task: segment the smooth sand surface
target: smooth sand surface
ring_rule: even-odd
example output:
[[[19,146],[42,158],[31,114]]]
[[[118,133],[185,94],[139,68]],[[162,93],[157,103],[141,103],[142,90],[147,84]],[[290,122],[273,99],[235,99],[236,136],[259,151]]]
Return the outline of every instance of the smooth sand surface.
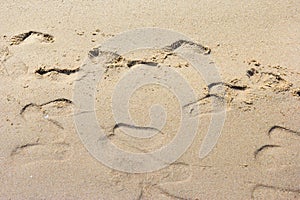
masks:
[[[20,1],[2,1],[0,16],[0,179],[0,199],[300,199],[300,51],[299,47],[300,35],[300,4],[299,0],[267,1],[254,0],[246,2],[232,0],[218,1],[95,1],[91,0],[77,1]],[[211,153],[203,159],[198,158],[199,148],[208,128],[212,111],[210,105],[212,98],[203,98],[207,93],[207,85],[197,77],[184,61],[175,56],[166,58],[163,53],[152,51],[123,55],[127,60],[157,58],[157,62],[164,62],[186,76],[196,91],[199,101],[195,102],[201,109],[196,113],[191,113],[192,117],[198,117],[200,121],[197,134],[191,146],[176,162],[161,170],[149,173],[135,174],[120,172],[105,166],[91,156],[82,143],[77,133],[73,118],[74,105],[73,100],[73,91],[75,82],[89,51],[103,42],[125,31],[144,27],[155,27],[169,29],[186,35],[194,41],[211,49],[210,58],[218,68],[222,77],[226,91],[226,120],[220,137],[217,144]],[[96,114],[102,127],[114,137],[109,137],[114,144],[121,147],[125,150],[140,153],[154,150],[171,141],[180,123],[180,108],[175,96],[164,88],[150,85],[139,89],[132,97],[130,104],[130,112],[137,125],[144,126],[149,123],[148,109],[154,104],[159,103],[165,106],[168,118],[161,134],[154,138],[142,141],[132,139],[122,133],[115,123],[110,107],[113,88],[122,74],[130,70],[123,59],[107,64],[108,68],[97,92]]]

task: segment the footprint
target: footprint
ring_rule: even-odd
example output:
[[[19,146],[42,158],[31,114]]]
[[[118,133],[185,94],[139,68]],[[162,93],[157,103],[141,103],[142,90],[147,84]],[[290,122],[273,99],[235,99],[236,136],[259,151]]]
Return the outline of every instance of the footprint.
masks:
[[[286,68],[284,68],[280,66],[265,66],[254,60],[251,61],[247,63],[252,67],[250,69],[246,71],[246,74],[251,82],[252,82],[252,86],[264,91],[264,90],[268,90],[270,89],[274,91],[272,92],[279,93],[289,91],[293,85],[292,83],[287,80],[286,79],[287,75],[286,71],[287,72]]]
[[[63,111],[67,112],[68,115],[71,111],[69,106],[73,104],[74,103],[70,100],[65,98],[59,98],[41,104],[31,103],[28,104],[24,106],[23,107],[20,111],[21,116],[22,115],[31,108],[35,107],[41,109],[45,114],[47,111],[61,116],[62,112]]]
[[[28,67],[21,59],[17,57],[12,55],[13,56],[11,56],[5,60],[2,64],[7,75],[9,75],[11,78],[16,79],[20,77],[22,75],[26,75],[28,72]]]
[[[277,187],[275,186],[265,185],[259,184],[261,185],[257,185],[253,188],[252,195],[252,199],[260,200],[267,199],[280,199],[284,200],[288,199],[292,200],[293,199],[299,199],[300,197],[300,190],[294,189],[289,189]]]
[[[258,164],[259,169],[258,169],[264,178],[261,182],[267,181],[269,183],[258,184],[253,188],[251,197],[254,199],[299,199],[300,195],[300,188],[296,188],[299,184],[299,180],[297,177],[299,173],[300,156],[299,155],[299,132],[289,128],[283,126],[273,125],[266,134],[269,136],[269,144],[266,144],[258,148],[254,153],[254,157]]]
[[[1,62],[5,62],[6,60],[11,54],[8,47],[2,44],[0,44],[0,60]]]
[[[292,91],[293,96],[300,97],[300,88],[297,88]]]
[[[8,47],[4,45],[1,44],[0,47],[0,75],[7,75],[8,73],[8,72],[5,65],[4,64],[6,61],[11,55],[11,54]]]
[[[187,113],[192,117],[209,114],[222,112],[226,111],[230,109],[230,107],[237,106],[236,104],[232,104],[233,98],[237,98],[240,101],[238,97],[240,94],[248,89],[248,87],[249,86],[238,83],[240,81],[235,79],[228,83],[221,82],[213,83],[212,83],[208,85],[208,94],[196,101],[183,106],[183,110]]]
[[[53,72],[55,72],[61,74],[69,75],[75,73],[79,71],[79,68],[72,69],[64,68],[62,69],[58,68],[54,68],[56,67],[52,68],[41,67],[35,71],[36,74],[43,75]]]
[[[224,111],[226,103],[224,98],[220,96],[212,94],[213,95],[209,94],[210,95],[207,95],[195,102],[183,106],[183,111],[189,115],[191,117],[195,117],[200,115],[204,115],[214,113],[216,113]]]
[[[23,107],[20,112],[24,124],[23,132],[25,131],[27,135],[31,135],[40,138],[40,143],[47,143],[63,139],[68,131],[69,132],[71,117],[73,112],[72,101],[68,99],[61,98],[57,99],[40,104],[32,103],[27,104]]]
[[[43,160],[64,160],[68,159],[71,155],[71,149],[69,144],[64,142],[58,143],[46,144],[42,144],[37,141],[38,142],[24,144],[16,147],[12,150],[10,157],[14,162],[26,163],[31,162]]]
[[[53,43],[54,41],[54,37],[52,35],[40,32],[33,31],[29,31],[29,32],[24,33],[13,36],[10,40],[10,45],[18,45],[26,41],[32,41],[30,42],[37,41],[38,41],[42,43]]]
[[[142,190],[140,194],[139,199],[149,199],[166,200],[187,200],[192,198],[185,197],[177,194],[173,194],[173,193],[163,189],[159,187],[152,187],[148,190],[150,191],[144,191]]]
[[[4,45],[1,45],[0,48],[0,75],[7,75],[11,77],[12,78],[17,78],[21,75],[27,74],[28,70],[28,66],[19,58],[13,55],[10,51],[8,47]]]
[[[262,165],[264,165],[270,169],[275,169],[281,166],[296,166],[300,164],[299,149],[299,139],[300,133],[294,130],[281,126],[274,125],[270,128],[267,134],[269,135],[270,139],[270,143],[264,145],[260,147],[254,152],[254,156],[257,161]]]
[[[179,182],[183,182],[187,180],[189,180],[192,175],[191,168],[189,164],[182,162],[176,162],[161,170],[160,169],[159,173],[153,173],[153,175],[149,176],[152,180],[153,179],[151,182],[153,183],[154,179],[155,180],[158,180],[157,184],[161,185],[168,184],[174,184]]]
[[[268,134],[270,137],[274,138],[289,137],[300,136],[300,131],[293,130],[282,126],[275,125],[273,126],[269,129]]]

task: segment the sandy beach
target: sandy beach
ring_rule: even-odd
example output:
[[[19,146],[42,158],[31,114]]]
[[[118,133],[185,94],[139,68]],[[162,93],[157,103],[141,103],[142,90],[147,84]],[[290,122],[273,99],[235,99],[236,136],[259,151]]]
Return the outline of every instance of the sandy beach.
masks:
[[[253,0],[246,2],[232,0],[218,1],[197,0],[179,1],[104,1],[86,0],[82,1],[2,0],[0,16],[0,188],[0,199],[179,199],[300,199],[300,0],[265,1]],[[176,138],[177,131],[182,128],[184,134],[176,147],[151,158],[137,162],[115,154],[108,148],[101,146],[109,142],[131,155],[143,155],[164,148]],[[180,55],[192,55],[200,56],[196,64],[208,66],[205,72],[216,68],[220,80],[214,82],[215,75],[207,75],[211,82],[207,82],[189,61]],[[147,36],[148,30],[155,31],[153,42],[162,46],[157,49],[136,49],[125,53],[120,50],[145,42],[150,44],[152,35]],[[211,121],[222,113],[223,123],[214,139],[208,138],[209,130],[217,127]],[[151,75],[152,69],[154,74],[151,80],[165,84],[148,84],[129,92],[132,83],[143,84]],[[96,120],[106,137],[91,134],[96,129],[89,117]],[[208,155],[201,157],[201,144],[210,144]],[[116,115],[130,115],[132,123]],[[185,89],[185,84],[192,88],[194,98]],[[186,36],[190,40],[179,40],[177,33]],[[173,71],[184,84],[179,83],[173,76]],[[103,75],[97,83],[97,77],[100,70]],[[164,113],[157,107],[152,105],[159,105],[164,108]],[[172,93],[171,89],[182,91],[177,94]],[[108,51],[115,44],[118,48]],[[139,36],[135,30],[143,30]],[[91,99],[91,107],[85,103]]]

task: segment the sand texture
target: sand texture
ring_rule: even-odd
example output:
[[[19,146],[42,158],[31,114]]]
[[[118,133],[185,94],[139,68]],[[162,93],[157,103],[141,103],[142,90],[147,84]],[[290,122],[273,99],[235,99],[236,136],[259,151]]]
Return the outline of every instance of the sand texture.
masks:
[[[300,19],[300,0],[207,1],[203,0],[173,1],[102,1],[86,0],[80,1],[2,0],[0,18],[0,199],[159,199],[300,199]],[[74,120],[74,112],[79,106],[74,99],[74,87],[80,80],[80,74],[84,69],[84,64],[102,43],[126,31],[146,27],[154,27],[171,30],[186,35],[196,43],[204,46],[200,53],[209,56],[210,61],[219,69],[222,82],[208,86],[188,62],[169,49],[149,50],[139,50],[120,55],[111,55],[112,59],[104,65],[105,71],[95,94],[95,115],[110,141],[125,151],[137,153],[152,152],[173,140],[181,122],[181,108],[175,95],[166,88],[158,85],[146,85],[135,91],[128,104],[130,113],[136,125],[116,123],[112,110],[112,96],[121,77],[140,64],[163,70],[169,68],[182,75],[195,90],[196,101],[182,107],[189,117],[199,119],[199,125],[191,146],[174,162],[161,170],[145,173],[126,173],[105,166],[91,155],[79,137]],[[225,104],[226,117],[222,132],[213,150],[203,159],[199,159],[199,149],[208,129],[212,115],[220,111],[211,107],[213,101]],[[153,104],[161,104],[167,113],[166,122],[162,128],[152,127],[144,128],[148,134],[159,132],[154,138],[135,139],[125,134],[124,130],[138,130],[150,123],[149,110]],[[223,87],[226,93],[221,99],[215,90],[219,86]],[[199,106],[199,110],[194,110],[192,106]],[[159,119],[160,115],[153,118]]]

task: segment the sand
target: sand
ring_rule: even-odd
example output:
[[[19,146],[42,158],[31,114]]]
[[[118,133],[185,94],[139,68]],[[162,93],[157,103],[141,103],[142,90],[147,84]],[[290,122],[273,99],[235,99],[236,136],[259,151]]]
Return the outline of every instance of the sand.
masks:
[[[300,199],[300,112],[300,52],[299,48],[300,32],[300,1],[257,1],[242,2],[233,0],[219,1],[100,1],[18,1],[1,1],[0,24],[0,135],[0,199]],[[210,50],[206,53],[212,63],[219,71],[223,81],[217,86],[222,86],[226,92],[222,99],[225,106],[226,118],[220,137],[210,153],[205,158],[199,159],[199,149],[203,142],[213,115],[219,111],[210,107],[215,98],[208,86],[185,60],[165,50],[137,51],[123,55],[104,65],[105,73],[97,87],[95,109],[96,117],[111,142],[125,151],[137,153],[150,152],[167,144],[174,138],[180,125],[180,105],[175,95],[162,86],[150,85],[137,89],[129,101],[129,111],[136,125],[116,123],[112,111],[112,97],[119,79],[140,64],[152,65],[155,69],[169,68],[181,74],[195,90],[196,100],[192,105],[200,106],[196,113],[187,105],[189,117],[199,119],[195,137],[187,150],[174,162],[159,170],[145,173],[132,173],[119,171],[105,165],[93,157],[81,140],[73,112],[81,108],[74,97],[75,88],[85,68],[84,64],[91,59],[89,52],[103,43],[127,31],[146,27],[155,27],[181,33]],[[150,126],[147,134],[161,133],[152,138],[135,139],[122,132],[146,127],[150,122],[149,109],[153,104],[160,104],[166,109],[166,122],[161,129]],[[153,119],[160,119],[160,114]]]

